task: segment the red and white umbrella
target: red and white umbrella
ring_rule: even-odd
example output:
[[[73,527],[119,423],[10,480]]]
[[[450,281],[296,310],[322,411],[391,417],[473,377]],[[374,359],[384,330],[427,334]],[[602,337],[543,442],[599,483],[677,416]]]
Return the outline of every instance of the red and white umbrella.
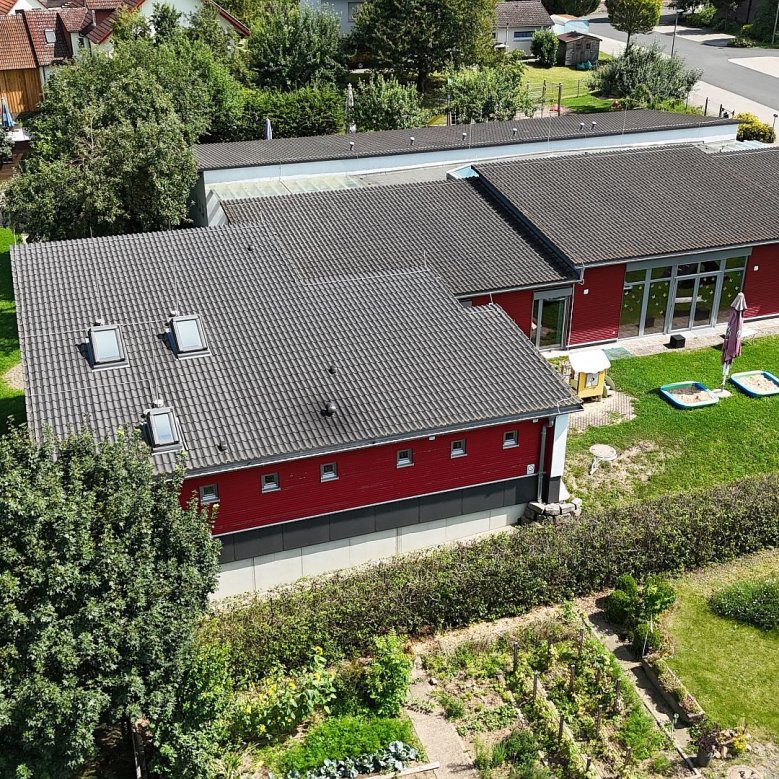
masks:
[[[723,367],[722,389],[724,389],[731,367],[733,360],[741,355],[744,313],[747,308],[747,304],[743,293],[739,293],[730,305],[730,313],[722,347],[721,359]]]

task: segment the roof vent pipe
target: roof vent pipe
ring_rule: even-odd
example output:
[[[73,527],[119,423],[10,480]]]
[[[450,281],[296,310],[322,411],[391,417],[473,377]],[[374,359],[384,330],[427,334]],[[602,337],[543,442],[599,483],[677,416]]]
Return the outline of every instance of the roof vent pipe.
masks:
[[[516,137],[517,132],[517,128],[515,127],[516,128],[512,128],[512,138]]]
[[[580,122],[579,126],[579,130],[582,131],[583,131],[584,127],[584,122]]]
[[[335,375],[337,373],[337,369],[335,365],[330,365],[328,369],[328,371],[331,375]]]
[[[352,141],[350,141],[349,144],[350,151],[353,151],[354,149],[355,143]]]
[[[412,146],[413,146],[415,141],[415,137],[413,136],[412,135],[409,139],[411,147]]]
[[[465,141],[467,137],[467,132],[463,131],[462,134],[462,140]]]
[[[329,401],[326,405],[323,412],[325,416],[330,417],[334,416],[337,411],[337,404],[333,401]]]
[[[100,327],[104,325],[104,320],[103,318],[99,316],[94,318],[94,326],[96,327]]]
[[[597,122],[596,121],[592,121],[591,128],[591,130],[594,130],[596,126]]]

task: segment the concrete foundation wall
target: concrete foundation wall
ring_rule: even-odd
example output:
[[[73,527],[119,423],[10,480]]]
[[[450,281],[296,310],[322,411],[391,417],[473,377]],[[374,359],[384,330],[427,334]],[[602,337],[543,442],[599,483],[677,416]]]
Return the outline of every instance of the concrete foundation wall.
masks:
[[[516,523],[523,513],[526,503],[473,513],[466,515],[431,521],[367,534],[222,564],[215,599],[253,591],[262,592],[282,584],[292,583],[300,578],[352,567],[406,553],[454,542],[473,539],[491,532],[498,532]]]

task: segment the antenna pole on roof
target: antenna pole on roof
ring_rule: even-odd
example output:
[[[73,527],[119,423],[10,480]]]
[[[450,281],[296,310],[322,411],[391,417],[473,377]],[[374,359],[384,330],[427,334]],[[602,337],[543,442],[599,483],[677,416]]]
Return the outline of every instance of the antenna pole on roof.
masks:
[[[624,135],[626,131],[627,106],[626,102],[625,105],[623,112],[623,122],[622,135]]]

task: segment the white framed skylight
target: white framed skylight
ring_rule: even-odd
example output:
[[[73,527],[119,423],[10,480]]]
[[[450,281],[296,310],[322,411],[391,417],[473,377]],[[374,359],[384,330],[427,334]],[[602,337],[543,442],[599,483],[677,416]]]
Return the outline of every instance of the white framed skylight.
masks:
[[[102,367],[122,364],[126,361],[126,357],[119,325],[100,325],[90,328],[89,335],[92,362],[94,367]]]
[[[153,408],[148,414],[148,421],[149,435],[153,449],[167,449],[174,448],[180,445],[180,434],[174,412],[170,407]]]
[[[202,322],[198,315],[173,316],[170,322],[173,340],[173,345],[177,355],[184,356],[201,354],[209,350]]]

